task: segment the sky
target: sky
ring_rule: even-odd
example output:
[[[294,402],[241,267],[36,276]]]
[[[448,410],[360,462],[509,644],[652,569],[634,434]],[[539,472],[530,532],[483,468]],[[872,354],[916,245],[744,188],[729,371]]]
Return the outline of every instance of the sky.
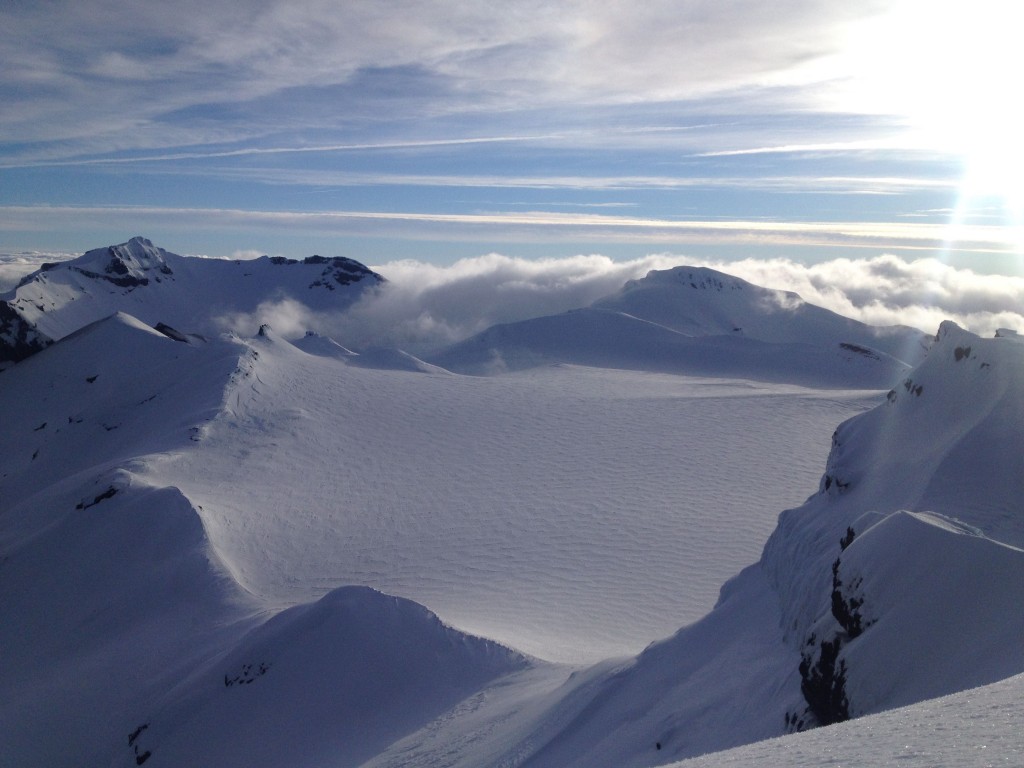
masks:
[[[439,265],[493,253],[527,259],[599,254],[621,261],[668,253],[708,259],[788,259],[807,265],[836,258],[922,257],[987,274],[1024,275],[1024,162],[1014,74],[1024,70],[1013,5],[999,0],[954,1],[718,0],[587,1],[330,0],[177,0],[134,4],[111,0],[5,0],[0,15],[0,249],[78,252],[142,235],[177,253],[212,255],[345,255],[373,265],[409,259]]]

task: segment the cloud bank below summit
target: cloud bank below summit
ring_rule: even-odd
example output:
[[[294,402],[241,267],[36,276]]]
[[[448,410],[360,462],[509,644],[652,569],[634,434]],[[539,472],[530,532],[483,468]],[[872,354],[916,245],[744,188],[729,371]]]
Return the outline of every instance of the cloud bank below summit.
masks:
[[[764,286],[798,293],[805,301],[873,325],[908,325],[932,332],[946,318],[987,337],[1000,328],[1024,329],[1024,278],[980,274],[929,258],[906,260],[892,254],[857,260],[841,258],[808,266],[788,259],[726,261],[691,258],[672,254],[654,254],[628,261],[616,261],[601,255],[584,255],[568,258],[532,260],[489,254],[441,266],[406,259],[372,267],[390,281],[343,313],[317,315],[292,299],[264,304],[255,314],[224,317],[224,328],[245,334],[253,333],[265,321],[286,337],[300,336],[308,329],[330,336],[347,347],[395,346],[420,355],[469,337],[493,325],[558,313],[581,307],[617,291],[628,280],[643,277],[649,271],[682,265],[707,266]]]
[[[265,304],[252,314],[224,316],[223,329],[249,335],[266,321],[282,336],[295,338],[312,329],[354,349],[390,345],[421,354],[464,339],[491,326],[580,308],[617,291],[628,280],[643,277],[648,272],[682,265],[707,266],[770,288],[794,291],[806,301],[872,325],[910,325],[931,332],[946,318],[986,337],[1003,327],[1024,331],[1024,277],[981,274],[931,258],[907,259],[892,254],[863,259],[838,259],[807,265],[786,258],[730,260],[704,259],[666,253],[619,261],[600,255],[532,260],[491,253],[442,266],[413,260],[394,261],[372,267],[390,281],[345,313],[316,313],[291,298]],[[13,289],[19,280],[46,262],[70,259],[69,253],[24,252],[0,255],[0,293]],[[256,257],[256,252],[238,253],[236,258]]]

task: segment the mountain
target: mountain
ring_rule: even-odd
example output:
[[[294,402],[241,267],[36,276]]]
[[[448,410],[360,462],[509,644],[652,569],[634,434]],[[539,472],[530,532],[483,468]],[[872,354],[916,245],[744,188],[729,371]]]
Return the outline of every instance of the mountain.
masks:
[[[342,311],[366,289],[382,283],[384,279],[361,264],[348,258],[312,256],[301,261],[269,256],[253,260],[233,261],[180,256],[159,248],[143,237],[136,237],[123,244],[92,250],[73,260],[48,265],[23,279],[14,290],[0,298],[0,365],[16,361],[94,321],[122,310],[154,327],[158,322],[193,333],[216,334],[231,317],[255,312],[263,303],[293,300],[314,311]]]
[[[487,682],[529,665],[521,653],[448,627],[420,605],[361,587],[338,587],[312,603],[287,607],[261,599],[244,587],[245,576],[208,532],[219,521],[182,485],[159,483],[159,467],[199,445],[218,423],[232,425],[238,394],[259,386],[257,365],[270,333],[248,343],[234,337],[180,342],[121,312],[86,326],[10,369],[0,379],[6,426],[0,437],[0,572],[0,644],[3,648],[0,763],[23,765],[197,764],[215,758],[220,765],[321,765],[323,754],[346,764],[358,763],[406,733],[432,721]],[[279,725],[267,731],[269,714]]]
[[[430,362],[461,373],[485,374],[559,363],[795,383],[813,386],[886,388],[922,359],[929,345],[924,333],[907,327],[871,327],[809,304],[793,293],[766,289],[706,268],[678,267],[670,270],[650,272],[645,278],[628,282],[619,292],[584,308],[557,315],[495,326],[430,358]]]
[[[571,691],[537,722],[561,723],[526,764],[532,767],[577,764],[646,765],[716,750],[873,713],[993,682],[1024,672],[1024,618],[1018,608],[1024,596],[1024,452],[1024,345],[1016,336],[982,339],[948,322],[942,325],[929,355],[879,406],[839,426],[818,492],[800,507],[783,512],[760,560],[724,585],[718,605],[707,617],[623,664],[599,671]]]
[[[0,763],[23,766],[240,765],[650,766],[785,735],[800,746],[829,737],[797,732],[863,715],[879,729],[941,711],[951,733],[976,728],[956,720],[960,704],[1010,749],[1024,750],[1016,719],[1002,720],[990,710],[1019,695],[1024,662],[1024,516],[1024,340],[1009,331],[987,340],[944,322],[922,360],[883,395],[558,366],[507,377],[463,377],[395,352],[354,353],[315,333],[290,343],[265,326],[251,338],[154,325],[121,311],[75,329],[0,374],[0,649]],[[594,635],[625,637],[638,626],[670,628],[642,650],[545,661],[522,650],[598,645]],[[723,564],[732,575],[703,617],[683,600]],[[982,685],[986,692],[895,712],[889,710]],[[167,276],[138,266],[133,297]],[[830,744],[847,749],[857,724],[842,724]],[[264,265],[269,279],[300,265]]]

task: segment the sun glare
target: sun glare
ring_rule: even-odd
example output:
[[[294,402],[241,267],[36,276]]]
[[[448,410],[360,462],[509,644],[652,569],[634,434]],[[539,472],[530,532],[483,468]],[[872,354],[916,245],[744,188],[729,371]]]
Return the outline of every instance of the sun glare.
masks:
[[[842,92],[848,109],[899,116],[906,126],[905,147],[942,153],[961,160],[959,216],[990,217],[989,223],[1008,225],[1007,236],[1019,250],[1021,244],[1014,234],[1024,220],[1024,113],[1019,101],[1019,73],[1024,71],[1024,9],[1004,0],[943,1],[899,0],[888,11],[853,29],[843,60],[849,87]]]

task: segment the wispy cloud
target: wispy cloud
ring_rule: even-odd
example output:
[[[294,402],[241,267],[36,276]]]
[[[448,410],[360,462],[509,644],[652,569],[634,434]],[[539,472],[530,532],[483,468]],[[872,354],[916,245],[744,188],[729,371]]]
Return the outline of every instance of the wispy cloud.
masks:
[[[194,226],[293,228],[309,231],[420,238],[442,235],[450,239],[487,239],[495,242],[542,241],[566,238],[587,242],[678,243],[736,243],[907,250],[959,250],[1013,253],[1024,236],[1019,228],[966,224],[953,227],[940,223],[921,222],[724,220],[687,220],[576,212],[533,211],[482,213],[445,213],[361,211],[259,211],[238,209],[135,207],[0,206],[4,216],[0,230],[41,230],[57,219],[65,222],[71,219],[97,224],[100,219],[113,223],[131,221],[139,228],[147,224],[173,221]]]
[[[7,100],[0,127],[9,140],[88,140],[97,151],[224,139],[225,120],[236,137],[318,124],[317,113],[336,115],[330,96],[355,109],[386,100],[420,116],[529,108],[553,104],[633,103],[692,98],[736,89],[806,83],[806,62],[833,54],[841,46],[844,23],[876,13],[881,3],[848,4],[830,0],[784,0],[768,6],[748,0],[728,4],[658,0],[640,5],[617,1],[598,5],[576,0],[553,7],[538,0],[520,0],[500,5],[429,0],[337,4],[323,0],[262,0],[240,7],[225,0],[177,0],[128,7],[114,0],[59,1],[43,5],[15,3],[5,7],[0,52],[6,65],[0,78]],[[263,113],[262,124],[243,125],[254,114],[238,105],[268,106],[272,96],[298,109]],[[208,109],[220,109],[215,124]]]

